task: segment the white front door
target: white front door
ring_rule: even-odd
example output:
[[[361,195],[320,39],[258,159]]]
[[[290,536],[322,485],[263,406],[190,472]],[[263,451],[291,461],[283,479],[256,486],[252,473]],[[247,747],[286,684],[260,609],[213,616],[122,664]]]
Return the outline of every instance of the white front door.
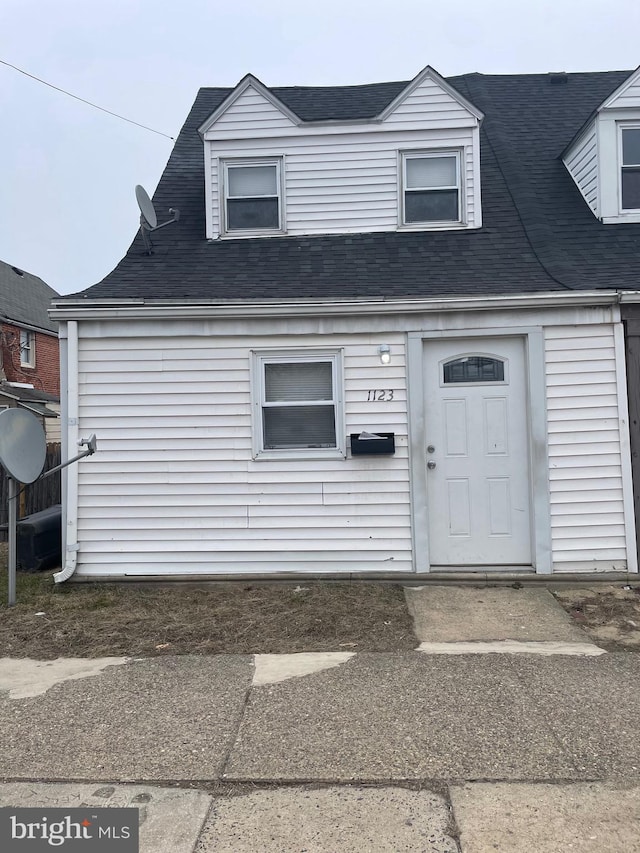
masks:
[[[426,342],[424,354],[426,442],[429,554],[432,567],[487,567],[532,565],[531,542],[528,418],[528,396],[526,382],[524,341],[520,338],[496,338],[443,339]]]

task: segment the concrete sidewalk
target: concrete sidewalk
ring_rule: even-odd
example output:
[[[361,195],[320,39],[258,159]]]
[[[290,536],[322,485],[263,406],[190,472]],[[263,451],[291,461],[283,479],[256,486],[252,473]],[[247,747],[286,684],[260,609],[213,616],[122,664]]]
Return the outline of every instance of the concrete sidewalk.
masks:
[[[245,839],[248,850],[396,850],[383,831],[407,834],[406,850],[454,850],[459,831],[464,851],[497,849],[474,840],[499,831],[494,819],[484,825],[477,814],[502,808],[495,796],[527,799],[530,809],[527,825],[544,833],[550,813],[563,815],[572,839],[588,825],[578,817],[584,784],[600,783],[590,791],[604,825],[614,820],[616,833],[623,832],[624,844],[604,847],[593,808],[591,830],[600,841],[599,851],[639,849],[640,793],[636,787],[640,769],[640,740],[636,737],[640,668],[640,656],[612,653],[599,658],[494,655],[442,657],[415,652],[406,654],[362,654],[309,674],[253,687],[253,659],[242,656],[163,658],[107,666],[91,677],[59,682],[40,695],[14,699],[6,690],[0,700],[0,777],[14,785],[0,787],[1,802],[20,806],[42,797],[34,782],[87,783],[71,802],[111,803],[135,796],[123,783],[141,783],[148,825],[142,832],[143,851],[244,850],[237,838]],[[183,847],[161,829],[153,830],[155,808],[161,817],[169,811]],[[555,788],[545,820],[535,804],[544,783]],[[49,789],[46,802],[63,801],[72,789]],[[360,820],[371,826],[371,847],[356,846],[364,838]],[[323,793],[298,787],[310,783],[330,784]],[[485,788],[465,788],[472,780],[484,780]],[[536,839],[536,851],[571,848],[547,847]],[[270,848],[260,832],[279,840]],[[315,841],[304,834],[315,824]],[[343,836],[332,836],[337,820]],[[590,850],[582,836],[578,850]],[[242,783],[260,787],[248,793]]]
[[[46,662],[0,661],[0,806],[135,805],[140,811],[142,853],[210,853],[222,851],[411,851],[535,853],[640,851],[640,739],[636,737],[640,690],[640,655],[621,653],[587,656],[520,654],[434,654],[417,651],[406,653],[351,653],[281,656],[164,657],[152,659]],[[491,622],[486,613],[474,628],[460,604],[457,634],[445,637],[451,623],[436,616],[448,603],[432,598],[419,638],[429,632],[439,642],[496,640],[586,643],[586,637],[550,624],[565,617],[536,589],[529,613],[526,597],[502,597],[506,615]],[[476,611],[483,600],[469,596],[469,607]],[[528,636],[513,636],[519,623]],[[540,620],[530,614],[542,608]],[[510,611],[513,625],[505,629]]]
[[[607,783],[544,784],[528,783],[471,783],[415,789],[393,785],[376,787],[351,785],[248,788],[216,793],[146,786],[21,782],[0,784],[0,806],[20,806],[74,808],[86,806],[88,815],[95,806],[133,806],[139,809],[141,853],[350,853],[395,853],[401,851],[440,853],[564,853],[571,850],[588,853],[639,853],[640,787]]]

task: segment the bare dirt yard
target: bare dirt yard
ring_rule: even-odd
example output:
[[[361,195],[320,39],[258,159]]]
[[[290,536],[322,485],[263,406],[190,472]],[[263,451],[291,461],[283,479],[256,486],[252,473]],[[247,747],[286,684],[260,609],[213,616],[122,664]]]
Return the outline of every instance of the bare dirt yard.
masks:
[[[354,582],[235,583],[195,586],[188,584],[54,584],[50,573],[31,574],[17,573],[17,605],[8,609],[6,563],[0,553],[0,657],[29,657],[48,660],[61,656],[87,657],[235,653],[291,653],[305,651],[398,651],[416,648],[417,643],[401,585]]]
[[[51,573],[17,573],[17,606],[7,608],[6,544],[0,543],[0,657],[26,657],[51,659],[62,656],[82,657],[238,653],[292,653],[306,651],[402,651],[415,649],[418,644],[401,585],[388,583],[300,581],[287,583],[249,582],[162,585],[146,583],[99,584],[81,583],[54,584]],[[558,601],[596,643],[607,650],[640,651],[640,587],[602,586],[551,590]]]
[[[609,585],[595,587],[552,590],[554,595],[558,601],[593,640],[598,645],[611,651],[619,650],[640,651],[640,587],[633,588]]]

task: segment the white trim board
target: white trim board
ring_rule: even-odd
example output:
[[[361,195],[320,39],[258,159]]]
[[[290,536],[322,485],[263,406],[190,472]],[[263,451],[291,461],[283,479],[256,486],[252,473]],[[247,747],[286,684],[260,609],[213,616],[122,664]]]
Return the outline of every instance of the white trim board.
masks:
[[[638,558],[636,542],[635,507],[634,507],[630,441],[628,400],[626,374],[626,361],[624,331],[623,326],[619,323],[614,325],[614,337],[618,407],[618,416],[622,472],[623,494],[623,508],[624,514],[627,566],[628,572],[638,573]]]

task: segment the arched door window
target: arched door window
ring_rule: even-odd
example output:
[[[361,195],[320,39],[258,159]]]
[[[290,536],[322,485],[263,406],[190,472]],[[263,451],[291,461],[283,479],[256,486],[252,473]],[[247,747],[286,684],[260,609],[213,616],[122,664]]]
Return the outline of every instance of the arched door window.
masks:
[[[464,355],[444,362],[442,366],[443,370],[442,379],[443,384],[494,383],[506,383],[505,360],[483,355]]]

